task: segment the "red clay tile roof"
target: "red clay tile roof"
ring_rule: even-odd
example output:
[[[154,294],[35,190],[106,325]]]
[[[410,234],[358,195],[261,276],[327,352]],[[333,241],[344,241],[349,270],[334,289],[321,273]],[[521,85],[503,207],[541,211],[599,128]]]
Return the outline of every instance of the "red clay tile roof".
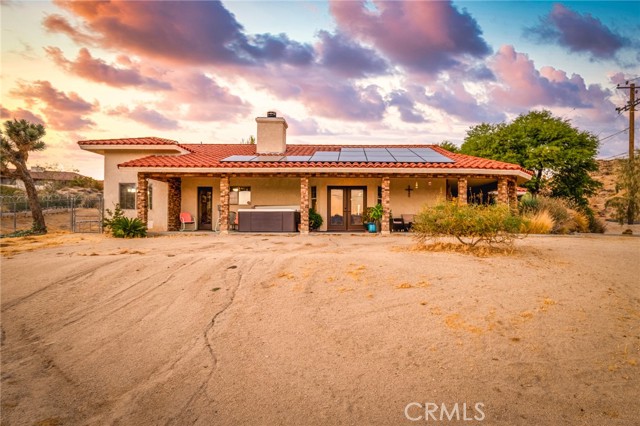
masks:
[[[142,137],[138,138],[127,138],[113,139],[91,140],[78,141],[78,145],[176,145],[179,143],[176,141],[162,138],[154,137]]]
[[[388,148],[431,148],[441,154],[455,161],[451,163],[350,162],[286,162],[282,161],[268,162],[254,162],[242,161],[236,162],[220,161],[232,155],[256,155],[256,145],[244,144],[179,144],[181,148],[191,151],[187,154],[177,155],[153,155],[129,161],[118,165],[122,167],[169,168],[297,168],[301,167],[310,168],[414,168],[465,169],[514,170],[531,174],[519,165],[460,154],[452,153],[438,146],[432,145],[402,145],[384,146]],[[309,156],[318,151],[339,151],[344,146],[328,145],[287,145],[285,156]],[[367,148],[379,148],[383,146],[378,145],[357,146]]]

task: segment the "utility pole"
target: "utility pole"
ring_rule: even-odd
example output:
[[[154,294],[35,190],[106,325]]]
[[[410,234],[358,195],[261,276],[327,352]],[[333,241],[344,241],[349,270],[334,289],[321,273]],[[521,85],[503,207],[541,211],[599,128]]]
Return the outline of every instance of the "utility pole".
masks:
[[[634,144],[635,134],[634,129],[635,113],[635,107],[640,103],[640,99],[635,99],[635,95],[637,90],[634,82],[630,84],[628,80],[625,86],[617,85],[617,89],[629,89],[630,99],[628,103],[622,107],[615,108],[619,114],[625,111],[629,111],[629,157],[630,161],[634,161]]]
[[[635,99],[636,91],[635,83],[629,84],[629,81],[626,81],[624,86],[617,84],[617,89],[629,89],[630,100],[625,106],[616,108],[619,114],[625,111],[629,111],[629,164],[630,170],[634,170],[634,165],[635,121],[635,107],[640,103],[640,99]],[[627,211],[627,221],[629,225],[634,224],[635,214],[634,203],[630,200]],[[630,199],[635,198],[635,193],[630,194]],[[632,191],[632,187],[627,190]]]

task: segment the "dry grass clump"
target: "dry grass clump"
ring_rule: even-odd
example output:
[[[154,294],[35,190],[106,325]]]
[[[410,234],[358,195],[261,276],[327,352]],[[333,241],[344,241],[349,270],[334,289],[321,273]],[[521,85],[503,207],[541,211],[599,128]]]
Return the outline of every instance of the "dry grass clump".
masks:
[[[515,254],[519,251],[512,245],[495,246],[485,245],[478,245],[474,246],[448,242],[433,242],[428,244],[417,244],[414,249],[417,251],[442,252],[449,252],[472,255],[479,257],[486,257],[498,255],[510,256]]]
[[[522,232],[528,234],[549,234],[554,229],[555,223],[552,217],[548,211],[544,210],[536,213],[532,215],[526,217],[526,221],[523,223]]]
[[[0,255],[4,257],[9,257],[20,253],[33,251],[35,250],[54,247],[62,245],[71,244],[85,239],[85,237],[67,232],[57,232],[40,235],[36,235],[24,237],[4,238],[0,241]]]
[[[566,201],[560,199],[541,196],[534,198],[530,196],[522,199],[520,206],[521,214],[527,218],[527,223],[523,228],[523,232],[535,234],[543,234],[547,233],[560,234],[567,234],[575,232],[602,232],[601,227],[594,216],[591,220],[586,213],[587,213],[568,206]],[[551,222],[551,230],[547,229]]]

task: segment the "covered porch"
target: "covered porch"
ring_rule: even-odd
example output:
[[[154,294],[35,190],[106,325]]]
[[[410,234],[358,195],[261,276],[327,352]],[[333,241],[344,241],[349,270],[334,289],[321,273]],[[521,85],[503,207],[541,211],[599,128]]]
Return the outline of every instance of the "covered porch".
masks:
[[[432,205],[442,200],[456,199],[461,203],[488,203],[493,201],[517,208],[516,177],[508,175],[471,174],[387,173],[193,173],[137,172],[136,204],[137,217],[155,230],[180,231],[180,212],[191,212],[198,230],[216,230],[225,234],[235,229],[248,230],[247,226],[239,227],[239,214],[247,218],[247,212],[280,207],[300,212],[293,232],[310,233],[309,209],[312,208],[323,217],[322,231],[364,231],[362,216],[366,208],[382,204],[381,233],[391,233],[390,224],[391,215],[416,214],[426,205]],[[489,196],[491,192],[498,192],[495,201]]]

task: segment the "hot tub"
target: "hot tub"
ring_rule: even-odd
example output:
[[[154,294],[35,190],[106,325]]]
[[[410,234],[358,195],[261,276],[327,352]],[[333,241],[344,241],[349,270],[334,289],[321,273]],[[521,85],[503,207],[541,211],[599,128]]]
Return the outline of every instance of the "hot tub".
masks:
[[[300,221],[300,214],[297,209],[289,207],[263,207],[251,209],[238,209],[238,231],[243,232],[297,232]]]

